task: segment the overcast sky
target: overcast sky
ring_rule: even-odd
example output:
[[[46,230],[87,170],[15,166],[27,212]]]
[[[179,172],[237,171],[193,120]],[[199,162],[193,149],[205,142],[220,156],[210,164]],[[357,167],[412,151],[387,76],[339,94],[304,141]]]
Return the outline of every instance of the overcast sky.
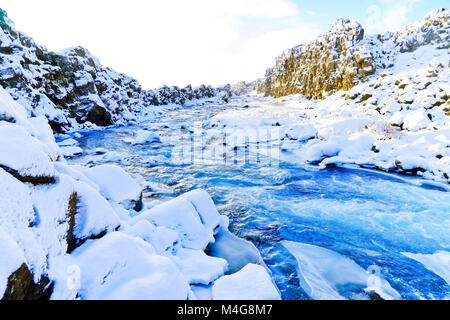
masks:
[[[245,80],[250,81],[263,76],[266,68],[274,64],[274,58],[285,49],[310,40],[321,32],[326,31],[338,17],[360,20],[368,33],[377,33],[397,29],[407,23],[421,19],[431,9],[448,6],[448,0],[326,0],[166,0],[162,1],[148,0],[83,0],[73,1],[49,0],[0,0],[0,7],[6,10],[18,29],[33,37],[37,43],[44,45],[50,50],[58,51],[70,47],[81,45],[98,57],[102,64],[134,77],[147,89],[158,87],[164,84],[184,86],[190,83],[196,85],[203,83],[217,85]]]

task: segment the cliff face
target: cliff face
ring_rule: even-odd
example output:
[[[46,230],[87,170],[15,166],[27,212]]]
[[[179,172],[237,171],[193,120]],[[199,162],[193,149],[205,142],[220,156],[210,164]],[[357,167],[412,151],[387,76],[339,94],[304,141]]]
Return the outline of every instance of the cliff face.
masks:
[[[215,88],[203,85],[197,88],[189,86],[185,88],[171,87],[164,86],[155,90],[143,90],[136,80],[123,74],[118,73],[109,68],[104,68],[97,59],[82,47],[76,47],[58,53],[47,51],[45,47],[36,44],[31,38],[16,30],[12,21],[8,19],[6,12],[0,9],[0,84],[22,105],[27,109],[29,116],[46,116],[55,131],[63,131],[89,122],[102,126],[110,125],[122,121],[137,121],[138,115],[143,115],[150,110],[152,106],[166,104],[183,104],[190,100],[215,97],[225,101],[232,95],[230,86]]]
[[[277,58],[275,67],[267,70],[265,78],[257,81],[256,86],[257,91],[268,96],[280,97],[293,94],[302,94],[309,98],[321,99],[328,94],[341,90],[349,90],[358,83],[364,81],[379,70],[387,69],[393,66],[393,61],[398,53],[415,51],[418,47],[429,44],[442,43],[443,49],[447,48],[450,40],[448,31],[450,18],[450,11],[442,9],[431,12],[421,22],[409,25],[403,30],[394,34],[389,32],[384,35],[370,36],[365,36],[364,30],[358,22],[340,19],[332,26],[330,30],[308,44],[295,47],[285,52]]]

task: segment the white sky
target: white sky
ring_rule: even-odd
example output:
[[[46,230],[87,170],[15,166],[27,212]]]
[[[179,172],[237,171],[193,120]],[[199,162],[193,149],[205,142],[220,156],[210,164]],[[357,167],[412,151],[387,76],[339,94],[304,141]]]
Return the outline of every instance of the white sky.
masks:
[[[266,68],[274,65],[275,57],[286,49],[313,39],[321,32],[326,31],[337,18],[347,18],[356,19],[362,23],[368,33],[383,32],[387,29],[396,30],[407,22],[421,19],[425,13],[434,8],[445,6],[449,0],[242,0],[80,0],[76,1],[58,0],[0,0],[0,6],[16,24],[17,29],[33,37],[38,44],[44,45],[50,50],[56,51],[79,45],[85,47],[106,66],[136,78],[146,90],[165,84],[183,86],[188,84],[197,85],[202,83],[216,85],[241,81],[251,81],[264,76]]]
[[[314,24],[302,24],[299,18],[298,8],[287,0],[227,0],[223,1],[209,0],[188,0],[143,1],[137,0],[120,1],[114,0],[83,0],[73,1],[49,0],[30,1],[12,0],[0,0],[0,5],[15,23],[17,29],[29,35],[39,44],[44,45],[50,50],[58,51],[70,47],[81,45],[86,48],[99,59],[102,64],[134,77],[147,89],[157,87],[164,84],[184,86],[190,83],[197,85],[204,83],[216,85],[246,80],[250,81],[263,76],[266,68],[274,64],[274,58],[285,49],[311,39],[319,33],[319,26]]]

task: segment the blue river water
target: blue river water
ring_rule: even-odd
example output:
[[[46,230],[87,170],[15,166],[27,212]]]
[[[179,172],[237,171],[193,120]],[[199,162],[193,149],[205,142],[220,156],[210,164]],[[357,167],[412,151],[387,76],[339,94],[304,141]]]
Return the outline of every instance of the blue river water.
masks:
[[[231,221],[230,230],[237,235],[254,243],[258,248],[271,271],[284,299],[310,299],[299,283],[295,258],[279,243],[283,240],[300,242],[327,248],[351,259],[364,269],[374,264],[380,268],[382,276],[405,299],[442,299],[449,296],[450,286],[440,277],[418,262],[405,256],[401,252],[432,254],[438,251],[450,251],[450,193],[446,186],[422,183],[420,179],[366,170],[343,168],[321,169],[305,164],[282,161],[276,166],[262,163],[238,165],[218,163],[179,163],[171,160],[171,153],[177,141],[186,136],[185,124],[208,119],[225,107],[219,106],[200,106],[171,111],[142,126],[114,127],[103,130],[81,132],[82,136],[77,138],[84,151],[83,156],[72,159],[71,163],[91,164],[96,148],[127,155],[127,161],[120,160],[119,164],[131,173],[138,173],[147,180],[166,187],[176,195],[198,188],[203,188],[211,194],[221,214],[229,215]],[[133,134],[143,128],[156,131],[161,137],[161,142],[135,146],[128,141]],[[153,163],[147,160],[162,157],[165,161]]]

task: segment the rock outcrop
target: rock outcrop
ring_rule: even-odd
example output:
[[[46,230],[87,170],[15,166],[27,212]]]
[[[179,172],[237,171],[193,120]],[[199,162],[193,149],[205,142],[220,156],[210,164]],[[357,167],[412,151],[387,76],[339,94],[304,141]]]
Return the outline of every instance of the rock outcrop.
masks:
[[[441,44],[442,49],[448,48],[449,42],[449,10],[441,9],[432,12],[426,16],[422,22],[409,25],[403,30],[394,34],[389,32],[384,35],[366,36],[364,30],[358,22],[340,19],[333,25],[329,31],[321,35],[315,40],[305,45],[300,45],[285,52],[277,58],[275,67],[267,70],[265,79],[256,80],[255,87],[258,92],[276,98],[293,94],[301,94],[309,98],[322,99],[326,96],[340,90],[350,90],[358,83],[363,82],[378,71],[393,67],[393,61],[398,53],[415,51],[418,47],[429,44]]]
[[[74,47],[58,53],[47,51],[45,47],[38,45],[31,38],[16,30],[13,23],[7,16],[6,12],[0,9],[0,84],[21,104],[26,108],[29,116],[47,116],[54,131],[61,132],[73,128],[77,128],[88,122],[101,126],[105,126],[125,121],[137,121],[139,115],[144,115],[156,105],[175,104],[182,105],[191,100],[217,97],[221,101],[227,101],[232,94],[230,86],[215,88],[203,85],[197,88],[189,86],[183,88],[164,86],[155,90],[143,90],[141,86],[135,79],[102,66],[98,60],[82,47]]]

